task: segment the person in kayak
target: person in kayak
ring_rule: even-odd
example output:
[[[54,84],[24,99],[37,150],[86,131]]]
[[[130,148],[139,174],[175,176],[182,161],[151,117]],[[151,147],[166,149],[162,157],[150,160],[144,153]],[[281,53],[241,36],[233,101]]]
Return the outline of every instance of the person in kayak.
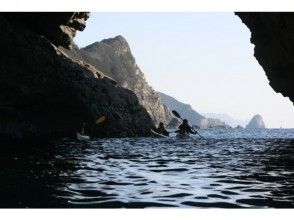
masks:
[[[186,119],[184,119],[181,125],[178,127],[179,129],[178,133],[182,135],[185,135],[190,133],[195,134],[198,132],[193,131],[191,127],[188,123],[188,120]]]
[[[156,128],[156,132],[159,132],[157,133],[162,134],[166,136],[169,136],[169,132],[165,129],[164,124],[161,122],[160,121],[158,128]]]

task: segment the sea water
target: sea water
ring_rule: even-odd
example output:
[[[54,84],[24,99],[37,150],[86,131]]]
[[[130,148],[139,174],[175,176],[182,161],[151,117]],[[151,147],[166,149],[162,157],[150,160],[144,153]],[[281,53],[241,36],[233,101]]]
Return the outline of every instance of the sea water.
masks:
[[[37,145],[18,147],[6,146],[0,156],[0,207],[91,207],[95,208],[146,207],[177,207],[186,208],[205,207],[228,208],[248,207],[252,208],[283,207],[294,207],[294,129],[209,129],[198,131],[205,139],[195,136],[186,139],[168,138],[149,138],[93,139],[89,141],[66,140],[53,143],[45,146]]]

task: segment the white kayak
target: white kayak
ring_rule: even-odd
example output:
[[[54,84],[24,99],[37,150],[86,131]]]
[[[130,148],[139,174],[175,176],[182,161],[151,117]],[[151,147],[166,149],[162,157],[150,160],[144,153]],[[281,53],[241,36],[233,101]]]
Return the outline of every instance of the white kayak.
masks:
[[[151,129],[151,131],[153,135],[153,136],[161,138],[167,138],[169,137],[162,134],[158,133],[155,131]]]
[[[91,138],[89,136],[80,134],[81,133],[77,133],[77,139],[80,140],[88,140]]]

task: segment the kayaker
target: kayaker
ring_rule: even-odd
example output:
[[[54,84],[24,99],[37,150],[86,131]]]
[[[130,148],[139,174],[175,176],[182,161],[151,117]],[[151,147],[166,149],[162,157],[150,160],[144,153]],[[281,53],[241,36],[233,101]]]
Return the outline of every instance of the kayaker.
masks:
[[[191,127],[188,123],[188,120],[186,119],[184,119],[182,123],[179,127],[179,129],[178,133],[182,135],[185,135],[190,133],[195,134],[198,132],[193,131]]]
[[[162,134],[166,136],[169,136],[169,132],[165,129],[164,124],[161,122],[160,121],[158,128],[157,127],[156,132],[159,132],[157,133]]]

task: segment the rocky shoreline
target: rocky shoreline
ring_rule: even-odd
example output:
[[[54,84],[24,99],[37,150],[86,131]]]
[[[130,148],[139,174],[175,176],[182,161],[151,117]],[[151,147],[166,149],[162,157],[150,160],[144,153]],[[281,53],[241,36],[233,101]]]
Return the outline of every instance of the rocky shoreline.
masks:
[[[60,50],[57,46],[69,47],[76,30],[82,30],[88,17],[87,13],[72,14],[64,13],[1,13],[0,18],[1,34],[0,44],[2,55],[1,63],[0,88],[0,141],[6,141],[47,140],[56,138],[73,137],[81,127],[83,122],[87,122],[87,132],[92,136],[97,137],[148,136],[153,123],[148,113],[139,103],[135,94],[129,90],[117,86],[115,82],[98,71],[91,65],[72,59]],[[106,116],[106,121],[96,126],[95,121],[99,116]],[[42,18],[42,26],[38,27]],[[57,22],[55,18],[60,18]]]

